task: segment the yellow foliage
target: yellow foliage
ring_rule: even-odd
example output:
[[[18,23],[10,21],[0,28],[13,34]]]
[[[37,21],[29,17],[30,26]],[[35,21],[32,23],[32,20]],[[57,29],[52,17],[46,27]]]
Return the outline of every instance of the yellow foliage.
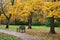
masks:
[[[48,10],[48,16],[46,17],[52,17],[54,14],[55,18],[60,18],[59,14],[60,16],[60,11],[59,13],[60,9],[60,2],[44,2],[44,7],[43,8],[44,10]]]
[[[4,15],[1,15],[0,18],[0,20],[5,20],[6,19]]]
[[[52,15],[55,15],[55,18],[60,18],[60,2],[45,2],[42,0],[15,0],[14,3],[13,7],[10,2],[6,7],[7,12],[5,12],[8,17],[10,13],[11,15],[12,13],[12,15],[11,19],[15,20],[16,18],[20,18],[18,19],[23,20],[28,19],[28,17],[32,14],[29,12],[32,12],[37,15],[43,14],[41,15],[43,15],[43,19],[45,19],[46,15],[48,17],[52,17]],[[44,10],[42,11],[44,12],[40,12],[40,9]],[[5,4],[7,3],[5,2],[4,2]],[[41,20],[43,21],[42,18]],[[58,5],[58,9],[57,7]],[[4,16],[3,18],[5,18]],[[8,0],[8,2],[9,2],[9,1]],[[48,11],[48,12],[47,13],[47,11]],[[23,17],[23,18],[22,19],[22,17]]]

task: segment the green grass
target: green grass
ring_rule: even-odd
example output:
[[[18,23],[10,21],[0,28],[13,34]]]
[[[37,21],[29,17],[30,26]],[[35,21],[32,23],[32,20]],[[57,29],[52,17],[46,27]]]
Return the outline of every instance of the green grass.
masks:
[[[20,26],[11,25],[9,26],[9,30],[15,30]],[[5,25],[1,25],[0,28],[1,29],[2,29],[6,30],[5,26],[6,27]]]
[[[47,28],[49,29],[49,27],[43,26],[32,26],[32,28],[44,29],[48,29]]]
[[[21,39],[14,36],[2,33],[0,33],[0,40],[21,40]]]
[[[39,29],[43,30],[44,29],[49,30],[50,27],[42,26],[32,26],[33,29]],[[19,29],[19,24],[18,26],[16,25],[10,25],[9,28],[9,30],[17,30],[18,27]],[[1,24],[0,29],[6,29],[5,26],[6,25],[2,25]],[[55,27],[56,30],[60,30],[60,27]],[[28,29],[28,26],[26,26],[26,29]]]

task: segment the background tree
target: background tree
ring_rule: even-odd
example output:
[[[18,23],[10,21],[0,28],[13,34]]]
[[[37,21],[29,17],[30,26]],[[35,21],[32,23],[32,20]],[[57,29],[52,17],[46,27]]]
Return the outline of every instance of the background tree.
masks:
[[[2,14],[3,13],[7,20],[6,28],[9,28],[9,22],[12,14],[9,14],[9,16],[6,15],[6,10],[7,12],[6,7],[7,6],[9,2],[9,1],[7,0],[0,0],[1,1],[0,5],[1,4],[0,8],[1,7]],[[8,1],[7,3],[6,1],[7,1]]]
[[[59,14],[60,16],[60,11],[59,13],[60,9],[60,3],[58,2],[47,2],[49,3],[45,4],[45,8],[47,12],[47,17],[50,18],[50,33],[55,34],[55,25],[54,27],[55,23],[55,18],[60,18]]]

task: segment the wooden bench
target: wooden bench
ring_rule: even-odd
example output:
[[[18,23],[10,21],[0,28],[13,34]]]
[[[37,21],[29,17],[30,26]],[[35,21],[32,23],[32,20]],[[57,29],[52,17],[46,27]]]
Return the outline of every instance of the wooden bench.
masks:
[[[21,33],[25,32],[25,27],[26,26],[22,25],[18,28],[17,27],[17,32],[23,32]]]

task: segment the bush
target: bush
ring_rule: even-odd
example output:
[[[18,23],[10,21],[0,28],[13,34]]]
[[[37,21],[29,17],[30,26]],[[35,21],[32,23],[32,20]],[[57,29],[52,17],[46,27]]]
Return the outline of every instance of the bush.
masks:
[[[50,23],[51,19],[49,18],[47,18],[46,21],[46,23],[45,23],[47,27],[49,27],[51,22]]]
[[[56,18],[54,19],[58,22],[55,22],[55,27],[60,27],[59,24],[60,26],[60,20],[59,22],[60,18]],[[52,18],[47,18],[46,21],[46,23],[45,23],[47,27],[50,27],[51,19]]]
[[[35,20],[36,21],[32,21],[32,25],[37,26],[38,25],[42,25],[40,22]]]

